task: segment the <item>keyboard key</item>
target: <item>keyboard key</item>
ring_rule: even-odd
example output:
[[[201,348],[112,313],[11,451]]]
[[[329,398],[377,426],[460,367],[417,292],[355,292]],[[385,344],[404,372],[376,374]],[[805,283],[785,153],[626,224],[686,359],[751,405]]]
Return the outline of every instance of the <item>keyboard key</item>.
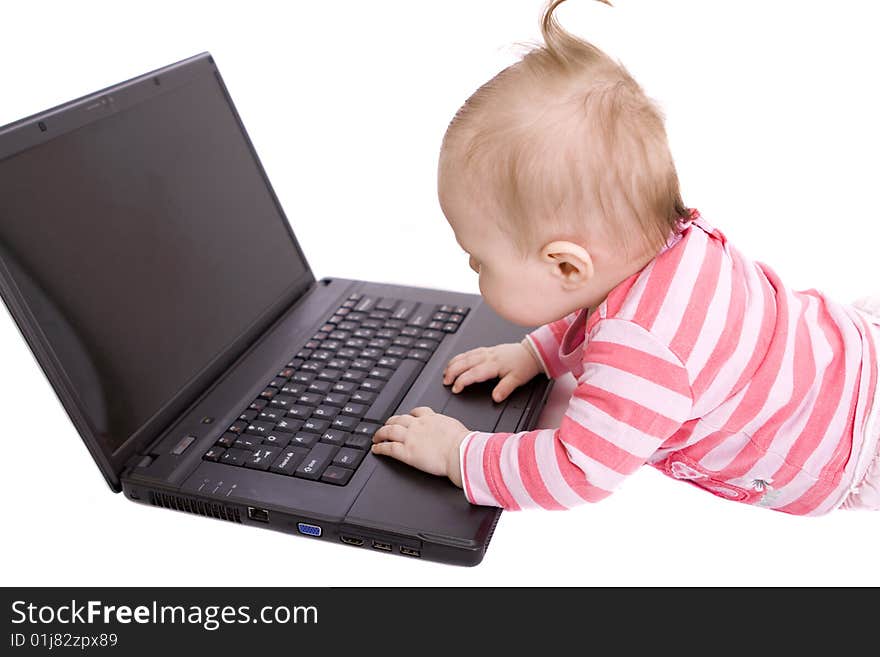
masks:
[[[264,446],[255,450],[250,457],[245,459],[244,465],[249,468],[263,470],[267,470],[277,457],[280,451],[279,447]]]
[[[316,406],[320,404],[323,399],[323,395],[316,393],[304,393],[297,398],[297,403],[301,405]]]
[[[322,349],[314,352],[312,355],[312,360],[319,360],[325,362],[333,356],[333,352],[328,350]]]
[[[370,404],[377,398],[377,393],[359,389],[353,392],[351,396],[349,401],[366,404]]]
[[[368,296],[363,296],[359,301],[355,307],[355,310],[359,312],[366,312],[373,309],[376,303],[376,299]]]
[[[377,392],[381,391],[384,386],[385,382],[380,380],[372,379],[365,379],[361,384],[361,388],[365,390],[373,392]]]
[[[376,338],[392,339],[396,337],[397,331],[393,329],[388,328],[384,328],[376,331],[375,336]]]
[[[328,350],[335,353],[335,351],[339,349],[342,345],[341,341],[332,340],[328,339],[323,341],[321,345],[323,349]]]
[[[324,443],[317,443],[312,449],[302,462],[296,469],[295,476],[313,480],[319,479],[325,469],[339,448],[335,446]]]
[[[280,448],[286,447],[295,434],[281,431],[274,431],[263,438],[263,444],[273,446]]]
[[[347,370],[342,376],[342,380],[346,381],[359,383],[366,378],[366,372],[358,370]]]
[[[375,368],[369,372],[369,377],[374,379],[378,379],[384,381],[390,379],[394,372],[392,370],[384,368]]]
[[[328,381],[320,380],[316,380],[311,382],[308,386],[307,391],[311,393],[320,393],[326,395],[330,390],[332,384]]]
[[[329,338],[336,340],[345,340],[349,338],[350,334],[348,331],[342,330],[337,329],[329,334]]]
[[[258,416],[258,412],[255,410],[246,410],[240,415],[238,419],[249,423]]]
[[[213,446],[204,454],[203,458],[206,460],[217,462],[226,451],[223,447]]]
[[[321,434],[330,427],[330,422],[331,421],[313,417],[311,417],[305,421],[302,427],[302,431],[312,432]]]
[[[360,352],[359,357],[363,359],[372,359],[374,360],[382,356],[385,352],[381,349],[372,347],[369,347],[364,349]]]
[[[368,422],[363,422],[358,424],[354,431],[355,434],[365,435],[371,437],[375,432],[381,425]]]
[[[345,485],[351,477],[354,471],[338,466],[332,465],[327,467],[321,477],[322,482],[339,485]]]
[[[369,312],[368,318],[376,320],[383,320],[389,317],[390,315],[389,311],[380,310],[374,310],[374,311]]]
[[[360,338],[352,338],[345,341],[346,347],[362,349],[367,346],[367,340]]]
[[[403,301],[392,314],[392,318],[405,321],[408,320],[413,311],[417,306],[416,302]]]
[[[273,407],[268,407],[259,413],[260,422],[261,421],[273,424],[283,419],[286,413],[285,409]]]
[[[463,315],[459,314],[453,314],[449,316],[449,321],[455,323],[459,323],[464,319]]]
[[[422,331],[421,338],[432,340],[439,342],[445,337],[443,332],[438,330],[430,329],[426,329]]]
[[[344,445],[346,441],[350,436],[352,434],[336,429],[329,429],[321,435],[320,441],[339,446]]]
[[[329,368],[321,370],[318,376],[319,379],[333,382],[337,380],[342,373],[340,370]]]
[[[456,332],[458,328],[458,324],[452,323],[447,323],[442,326],[442,330],[447,333],[452,333]]]
[[[337,381],[332,388],[334,392],[351,393],[357,388],[357,384],[355,382],[347,381]]]
[[[349,295],[348,300],[352,300],[356,301],[362,298],[363,297],[363,293],[358,292],[354,292]]]
[[[291,369],[297,370],[301,365],[303,361],[302,359],[295,358],[293,359],[287,363],[286,367],[293,368]]]
[[[295,373],[296,369],[291,367],[286,367],[279,371],[276,377],[281,378],[288,379]]]
[[[366,450],[370,448],[372,444],[372,436],[364,434],[349,434],[349,437],[346,439],[345,446],[354,449]]]
[[[299,430],[303,424],[303,420],[297,419],[284,418],[278,421],[275,428],[276,431],[295,432]]]
[[[421,303],[412,313],[408,321],[408,325],[411,326],[425,327],[430,320],[430,316],[432,312],[431,308]]]
[[[340,358],[349,359],[355,358],[360,354],[359,349],[354,348],[350,347],[346,347],[339,350],[337,354]],[[347,369],[345,368],[338,368],[341,369]]]
[[[334,358],[327,361],[327,367],[333,369],[342,370],[346,370],[350,367],[351,363],[351,359],[341,358]]]
[[[450,317],[448,312],[439,311],[432,314],[432,319],[434,320],[444,322],[448,321]]]
[[[288,475],[293,475],[297,466],[299,465],[309,452],[308,448],[298,447],[290,447],[281,450],[279,455],[269,469],[272,472]]]
[[[466,307],[456,306],[452,311],[453,313],[458,314],[463,316],[467,314],[469,310],[470,309]]]
[[[325,419],[331,419],[335,417],[341,410],[337,407],[326,405],[321,405],[312,412],[312,417],[315,417]]]
[[[453,312],[454,308],[453,306],[446,304],[445,304],[438,307],[438,310],[441,312],[449,313]]]
[[[408,353],[406,358],[411,359],[419,360],[425,362],[429,360],[431,356],[431,352],[421,349],[411,349]]]
[[[386,351],[386,355],[398,358],[405,358],[408,351],[407,347],[395,346],[391,346]]]
[[[332,420],[331,424],[332,428],[347,432],[352,432],[359,423],[359,419],[351,416],[338,415],[337,417]]]
[[[396,299],[390,298],[380,298],[375,305],[376,310],[386,310],[393,311],[396,306],[397,306],[398,302]]]
[[[300,419],[304,420],[310,416],[312,411],[311,407],[299,405],[295,405],[288,409],[287,417],[289,418]]]
[[[314,360],[310,360],[303,363],[303,364],[300,368],[301,372],[309,372],[316,373],[322,369],[323,369],[323,362]],[[296,375],[290,378],[295,381],[309,382],[311,379],[307,381],[300,378]]]
[[[289,383],[281,388],[281,394],[289,396],[297,396],[306,390],[306,383]]]
[[[421,339],[417,340],[413,343],[413,347],[419,349],[423,349],[432,352],[435,350],[439,343],[433,340]]]
[[[400,364],[388,382],[388,384],[377,397],[364,417],[375,422],[385,422],[398,405],[422,371],[423,365],[421,361],[413,359],[404,359]]]
[[[444,323],[439,321],[433,320],[428,323],[427,327],[430,329],[438,330],[442,330]]]
[[[333,392],[325,396],[324,401],[323,399],[324,404],[339,407],[343,406],[349,399],[349,395],[347,393]]]
[[[228,431],[232,433],[239,434],[243,433],[248,426],[248,423],[237,421],[229,427]]]
[[[357,322],[346,320],[341,322],[337,325],[337,329],[350,331],[359,328],[359,324]]]
[[[363,338],[369,339],[374,337],[375,333],[375,330],[366,328],[361,328],[354,331],[353,334],[354,337]]]
[[[251,451],[261,444],[263,437],[249,434],[244,434],[237,439],[234,444],[235,448]]]
[[[283,409],[290,409],[295,403],[295,398],[289,396],[283,395],[278,395],[270,402],[270,406]]]
[[[369,407],[363,404],[353,403],[350,402],[341,409],[341,414],[353,416],[359,418],[363,417],[368,408]]]
[[[383,327],[388,328],[399,330],[404,327],[404,321],[397,319],[387,319],[382,323]]]
[[[262,436],[267,435],[275,426],[273,422],[263,421],[255,421],[246,427],[247,433]]]
[[[296,357],[303,360],[310,358],[313,349],[303,349],[296,353]],[[317,341],[312,341],[318,344]]]
[[[368,329],[373,329],[378,330],[382,328],[384,320],[376,319],[371,319],[369,318],[362,321],[361,324],[362,327]]]
[[[416,338],[421,336],[423,330],[419,327],[411,326],[407,326],[400,330],[401,336],[405,337]]]
[[[357,468],[361,461],[365,457],[365,452],[360,450],[349,448],[342,448],[337,453],[332,462],[335,465],[353,469]]]
[[[393,339],[393,344],[398,346],[411,347],[414,341],[414,337],[400,336]]]
[[[220,462],[226,464],[239,466],[244,464],[246,458],[250,456],[250,452],[246,450],[233,448],[227,450],[220,458]]]
[[[260,410],[268,404],[267,400],[263,399],[257,399],[249,405],[248,410]]]
[[[314,433],[307,433],[299,432],[292,437],[288,446],[289,447],[303,447],[310,448],[318,442],[319,436]]]
[[[375,365],[375,361],[371,359],[364,358],[360,358],[354,360],[351,364],[351,368],[357,370],[369,371]]]
[[[397,367],[401,361],[397,358],[389,357],[381,357],[377,363],[378,366],[393,369]]]
[[[387,348],[391,344],[390,340],[382,338],[374,338],[368,342],[368,346],[372,348],[383,349]]]
[[[315,376],[315,372],[320,371],[320,364],[317,362],[314,371],[300,371],[296,373],[292,376],[290,380],[295,383],[301,383],[308,384],[313,380]]]
[[[269,383],[269,387],[279,389],[284,386],[287,382],[287,378],[283,377],[276,377]]]
[[[238,439],[239,435],[231,432],[225,432],[216,442],[216,444],[223,447],[232,447],[235,441]]]

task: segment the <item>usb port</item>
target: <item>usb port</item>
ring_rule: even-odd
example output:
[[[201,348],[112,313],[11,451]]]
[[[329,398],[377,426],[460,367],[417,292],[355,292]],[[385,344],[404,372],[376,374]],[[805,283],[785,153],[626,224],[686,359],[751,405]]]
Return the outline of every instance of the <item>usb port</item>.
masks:
[[[269,519],[269,514],[268,510],[259,508],[248,507],[248,517],[252,520],[259,522],[268,523]]]
[[[364,539],[360,538],[342,535],[340,537],[344,543],[356,546],[362,546],[364,543]]]
[[[400,550],[401,554],[413,557],[420,557],[420,551],[416,549],[410,547],[404,546],[400,546]]]
[[[372,546],[374,549],[386,551],[392,551],[392,546],[390,543],[375,541],[374,539],[372,542]]]

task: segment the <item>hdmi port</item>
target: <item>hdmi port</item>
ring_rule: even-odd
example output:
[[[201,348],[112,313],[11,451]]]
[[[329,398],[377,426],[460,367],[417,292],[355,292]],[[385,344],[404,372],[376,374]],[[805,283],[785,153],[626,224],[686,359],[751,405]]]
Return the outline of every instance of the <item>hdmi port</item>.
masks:
[[[374,540],[372,543],[372,548],[385,551],[392,551],[392,544],[388,543],[376,541]]]
[[[343,535],[339,536],[344,543],[356,546],[363,546],[364,540],[360,538],[353,537]]]

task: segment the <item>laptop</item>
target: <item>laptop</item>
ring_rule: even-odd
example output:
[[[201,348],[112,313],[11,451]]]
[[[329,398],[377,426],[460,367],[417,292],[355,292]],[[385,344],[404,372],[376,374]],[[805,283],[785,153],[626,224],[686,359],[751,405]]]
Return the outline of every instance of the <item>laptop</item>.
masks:
[[[496,381],[475,385],[454,396],[442,383],[442,370],[453,355],[477,346],[520,340],[525,330],[498,317],[477,295],[329,277],[316,280],[263,169],[210,53],[203,53],[0,128],[0,296],[112,491],[142,504],[394,555],[471,566],[482,561],[501,509],[471,505],[447,478],[433,476],[369,451],[372,434],[390,416],[422,405],[454,417],[473,430],[514,432],[533,428],[552,384],[541,374],[499,404],[488,395]]]

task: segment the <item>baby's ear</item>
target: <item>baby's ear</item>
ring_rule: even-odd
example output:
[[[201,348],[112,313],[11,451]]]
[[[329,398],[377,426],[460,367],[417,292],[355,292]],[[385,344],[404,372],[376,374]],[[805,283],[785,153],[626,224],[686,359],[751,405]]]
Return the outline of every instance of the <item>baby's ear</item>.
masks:
[[[554,241],[545,245],[541,250],[541,260],[550,267],[552,276],[557,277],[565,289],[577,289],[591,280],[594,274],[594,268],[592,258],[587,250],[574,242],[566,241]]]

